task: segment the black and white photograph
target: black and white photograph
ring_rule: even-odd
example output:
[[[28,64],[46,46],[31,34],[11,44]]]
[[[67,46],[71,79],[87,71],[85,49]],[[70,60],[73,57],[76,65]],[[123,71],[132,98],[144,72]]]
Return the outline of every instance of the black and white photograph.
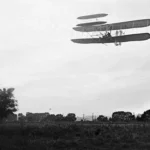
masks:
[[[150,0],[0,0],[0,150],[150,150],[150,49]]]

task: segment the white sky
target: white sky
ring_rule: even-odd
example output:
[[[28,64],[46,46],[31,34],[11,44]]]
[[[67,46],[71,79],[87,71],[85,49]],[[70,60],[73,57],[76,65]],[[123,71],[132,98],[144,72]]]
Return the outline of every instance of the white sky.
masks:
[[[73,43],[69,40],[75,37],[79,34],[80,38],[83,34],[77,33],[71,29],[79,22],[76,18],[83,15],[101,13],[107,13],[110,15],[105,19],[109,22],[124,21],[140,19],[145,19],[150,17],[150,0],[62,0],[6,0],[0,2],[0,54],[0,84],[1,88],[6,87],[15,87],[14,93],[19,105],[19,112],[47,112],[51,108],[51,113],[61,113],[66,114],[70,112],[76,113],[78,116],[83,114],[90,115],[93,113],[98,114],[110,115],[117,110],[126,110],[137,113],[141,113],[150,108],[150,52],[148,48],[150,45],[150,41],[126,43],[120,47],[116,47],[111,44],[106,46],[101,44],[93,45],[82,45]],[[145,28],[143,32],[149,32],[150,28]],[[134,32],[140,32],[136,29],[136,31]]]

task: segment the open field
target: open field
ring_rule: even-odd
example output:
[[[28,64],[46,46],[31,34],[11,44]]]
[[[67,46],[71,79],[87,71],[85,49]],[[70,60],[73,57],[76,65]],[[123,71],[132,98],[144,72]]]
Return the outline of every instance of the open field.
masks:
[[[41,150],[57,150],[61,149],[68,150],[126,150],[150,150],[150,124],[96,124],[88,123],[84,124],[78,123],[64,123],[42,124],[33,124],[12,124],[0,125],[0,149],[5,150],[28,150],[32,149]]]

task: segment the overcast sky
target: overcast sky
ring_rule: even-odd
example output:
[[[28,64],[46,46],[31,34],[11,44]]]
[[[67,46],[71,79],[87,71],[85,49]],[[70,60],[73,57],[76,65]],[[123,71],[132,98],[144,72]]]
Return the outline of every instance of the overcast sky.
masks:
[[[19,112],[42,112],[61,113],[65,115],[70,112],[76,113],[80,117],[83,113],[87,115],[96,114],[110,115],[117,110],[122,110],[134,112],[138,114],[150,108],[150,40],[141,42],[125,43],[118,47],[114,46],[114,44],[106,45],[97,44],[93,45],[83,45],[73,43],[69,40],[77,36],[83,37],[82,33],[77,33],[71,29],[79,22],[76,18],[79,16],[100,13],[109,13],[108,17],[102,19],[109,22],[124,21],[150,18],[150,0],[62,0],[4,0],[0,2],[0,87],[3,88],[15,87],[14,94],[19,104]],[[143,29],[145,32],[150,32],[150,27]],[[131,30],[139,33],[140,30]]]

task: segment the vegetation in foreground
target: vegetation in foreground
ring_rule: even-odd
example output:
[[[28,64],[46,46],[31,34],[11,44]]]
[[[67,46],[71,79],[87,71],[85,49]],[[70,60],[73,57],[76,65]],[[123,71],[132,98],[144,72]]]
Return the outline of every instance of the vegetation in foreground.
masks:
[[[100,115],[95,121],[97,122],[84,122],[84,120],[80,122],[75,122],[76,118],[75,113],[70,113],[66,116],[62,116],[61,114],[53,115],[46,114],[45,118],[41,119],[41,114],[36,114],[28,113],[27,116],[20,115],[18,123],[13,122],[12,124],[1,124],[6,121],[9,115],[13,115],[18,109],[18,105],[15,99],[13,94],[14,88],[5,89],[0,90],[0,150],[29,150],[33,149],[38,150],[58,150],[62,149],[67,150],[126,150],[150,150],[150,126],[148,123],[150,120],[150,110],[145,111],[142,115],[136,117],[130,112],[126,112],[122,111],[113,113],[112,118],[108,118],[102,115]],[[126,124],[119,124],[119,122],[126,122]]]
[[[58,150],[62,149],[67,150],[97,150],[150,150],[150,125],[146,124],[129,124],[124,125],[106,124],[96,125],[92,124],[86,125],[73,123],[71,124],[62,124],[56,123],[58,124],[33,125],[25,125],[21,127],[19,124],[3,125],[0,126],[0,148],[3,150],[28,150],[32,149],[39,150]]]

